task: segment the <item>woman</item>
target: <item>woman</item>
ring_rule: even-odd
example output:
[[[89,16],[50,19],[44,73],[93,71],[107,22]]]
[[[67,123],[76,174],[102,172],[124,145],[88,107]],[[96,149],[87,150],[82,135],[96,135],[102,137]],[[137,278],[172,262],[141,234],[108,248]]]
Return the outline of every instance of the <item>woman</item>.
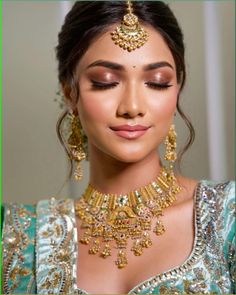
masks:
[[[132,2],[76,2],[67,16],[59,36],[57,51],[59,78],[68,108],[58,124],[58,133],[71,159],[76,163],[75,178],[81,179],[80,161],[87,156],[90,164],[90,183],[79,200],[44,200],[33,206],[15,204],[4,207],[3,244],[3,293],[39,293],[43,294],[72,293],[197,293],[234,293],[234,271],[234,184],[230,182],[217,184],[209,181],[199,181],[174,174],[174,163],[176,159],[176,134],[173,123],[176,110],[182,116],[190,130],[190,138],[184,152],[192,142],[194,134],[191,124],[180,108],[179,99],[185,80],[185,70],[183,36],[175,18],[167,5],[158,1]],[[64,117],[69,117],[71,130],[67,139],[62,133],[62,124]],[[165,147],[164,160],[157,150],[163,142]]]

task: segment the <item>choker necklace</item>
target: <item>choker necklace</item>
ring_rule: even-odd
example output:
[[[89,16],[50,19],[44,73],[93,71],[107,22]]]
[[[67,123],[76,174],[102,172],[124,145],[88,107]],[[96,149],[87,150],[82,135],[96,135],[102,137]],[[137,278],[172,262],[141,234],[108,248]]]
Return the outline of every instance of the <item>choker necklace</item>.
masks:
[[[160,173],[155,180],[147,185],[126,194],[104,194],[96,190],[89,184],[83,195],[75,202],[75,212],[77,217],[82,221],[81,228],[84,234],[80,240],[81,244],[90,245],[89,254],[98,254],[104,258],[111,256],[111,242],[115,242],[115,248],[117,251],[117,258],[115,262],[118,268],[124,268],[128,263],[126,255],[126,250],[128,239],[133,239],[131,250],[135,256],[140,256],[145,248],[151,247],[152,243],[149,233],[152,229],[152,222],[156,217],[157,221],[152,231],[158,235],[162,235],[165,231],[164,225],[160,219],[163,215],[162,211],[173,203],[176,199],[176,194],[180,192],[181,188],[178,184],[175,175],[171,170],[170,172],[164,167],[162,167]]]

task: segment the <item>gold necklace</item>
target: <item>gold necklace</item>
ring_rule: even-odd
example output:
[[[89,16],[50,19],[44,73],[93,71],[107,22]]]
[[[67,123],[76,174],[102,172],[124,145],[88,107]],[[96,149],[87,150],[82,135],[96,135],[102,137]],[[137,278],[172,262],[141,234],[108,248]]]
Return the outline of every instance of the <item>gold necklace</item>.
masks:
[[[154,218],[158,218],[152,231],[161,236],[165,231],[164,225],[159,218],[163,215],[162,210],[170,206],[176,199],[176,194],[180,192],[181,188],[178,184],[175,176],[173,172],[169,172],[165,167],[162,167],[160,173],[155,180],[145,186],[126,194],[119,195],[117,194],[104,194],[96,190],[89,184],[81,198],[76,201],[75,208],[76,215],[82,221],[81,228],[84,234],[80,240],[81,244],[90,245],[89,254],[95,254],[99,253],[101,257],[106,258],[111,256],[111,242],[114,241],[117,249],[117,259],[115,262],[118,268],[124,268],[128,263],[126,255],[127,240],[133,239],[131,250],[135,256],[140,256],[143,252],[144,248],[149,248],[152,244],[149,233],[152,228],[152,222]]]

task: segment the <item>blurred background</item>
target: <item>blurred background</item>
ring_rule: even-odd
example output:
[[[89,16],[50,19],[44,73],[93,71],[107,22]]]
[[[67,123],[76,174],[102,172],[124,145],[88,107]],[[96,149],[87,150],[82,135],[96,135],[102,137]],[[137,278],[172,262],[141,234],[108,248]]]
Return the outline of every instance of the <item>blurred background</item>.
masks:
[[[72,5],[74,1],[3,1],[3,104],[3,202],[16,202],[34,203],[38,200],[54,196],[58,198],[65,197],[77,197],[83,192],[88,180],[88,163],[84,162],[83,166],[85,175],[81,183],[70,181],[59,191],[67,177],[69,167],[66,155],[57,138],[55,126],[61,111],[59,103],[54,101],[59,88],[57,80],[57,66],[54,49],[57,44],[57,35],[63,22],[63,18]],[[193,146],[184,156],[182,163],[182,173],[187,176],[202,179],[226,180],[234,178],[234,129],[235,39],[235,1],[169,1],[170,6],[173,10],[184,32],[186,48],[187,82],[181,97],[183,109],[191,119],[196,131],[196,139]],[[179,145],[184,143],[186,136],[186,128],[177,114],[176,121]]]

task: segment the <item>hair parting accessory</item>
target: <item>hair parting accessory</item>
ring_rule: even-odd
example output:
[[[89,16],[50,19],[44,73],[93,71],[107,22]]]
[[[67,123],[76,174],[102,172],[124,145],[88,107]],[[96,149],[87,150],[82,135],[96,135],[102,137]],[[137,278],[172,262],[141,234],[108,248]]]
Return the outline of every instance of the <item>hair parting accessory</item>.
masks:
[[[146,31],[141,27],[139,23],[138,18],[133,12],[131,1],[127,1],[127,11],[128,13],[124,15],[123,19],[120,26],[116,28],[116,30],[112,32],[111,33],[112,39],[116,45],[118,45],[125,50],[129,51],[130,52],[144,45],[148,39],[148,35]]]

